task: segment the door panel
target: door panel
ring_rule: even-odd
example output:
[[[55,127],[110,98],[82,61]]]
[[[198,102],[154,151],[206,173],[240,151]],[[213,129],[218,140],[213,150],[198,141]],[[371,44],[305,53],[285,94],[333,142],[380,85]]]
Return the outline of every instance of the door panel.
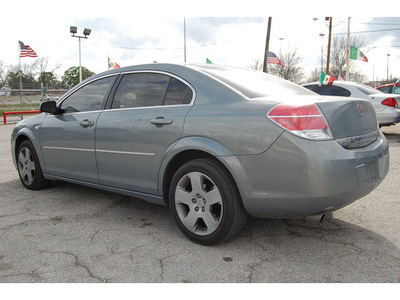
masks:
[[[185,116],[190,108],[190,106],[165,107],[162,106],[158,107],[133,109],[121,109],[104,111],[97,122],[96,147],[97,162],[99,174],[99,181],[101,184],[153,194],[157,194],[157,183],[160,165],[162,160],[170,146],[180,139]]]
[[[90,112],[60,115],[54,116],[50,115],[46,117],[42,123],[40,134],[41,145],[47,173],[52,175],[65,177],[73,179],[98,183],[98,176],[95,155],[94,141],[96,120],[100,114],[100,110],[96,112]]]
[[[101,113],[110,90],[116,77],[110,76],[95,80],[79,87],[58,104],[63,114],[57,115],[47,115],[41,125],[40,136],[40,140],[47,173],[52,175],[91,182],[98,183],[98,176],[94,143],[97,119]]]

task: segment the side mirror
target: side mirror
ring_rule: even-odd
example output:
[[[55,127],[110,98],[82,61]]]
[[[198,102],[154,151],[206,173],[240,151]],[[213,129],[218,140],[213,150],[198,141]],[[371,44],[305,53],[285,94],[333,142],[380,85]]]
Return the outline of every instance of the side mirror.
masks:
[[[43,112],[47,113],[56,114],[60,113],[60,109],[57,106],[55,101],[45,101],[40,104],[40,111]]]

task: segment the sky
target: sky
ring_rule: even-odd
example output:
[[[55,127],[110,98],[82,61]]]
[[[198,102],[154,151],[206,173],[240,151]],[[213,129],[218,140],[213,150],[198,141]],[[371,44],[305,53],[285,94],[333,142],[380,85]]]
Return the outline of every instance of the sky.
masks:
[[[80,36],[84,28],[91,28],[91,33],[87,39],[82,39],[82,65],[95,73],[106,71],[108,58],[123,66],[157,62],[184,63],[184,27],[186,31],[186,63],[205,63],[208,57],[213,63],[247,68],[256,59],[263,60],[268,22],[268,17],[272,16],[270,46],[270,50],[276,54],[297,49],[306,77],[316,68],[320,68],[322,45],[325,57],[328,40],[328,24],[325,20],[325,16],[333,16],[333,36],[347,34],[349,15],[351,34],[361,35],[366,44],[361,50],[368,57],[369,62],[354,62],[355,66],[367,76],[369,80],[386,79],[389,61],[389,77],[400,77],[400,17],[389,17],[385,14],[390,6],[395,7],[395,1],[387,1],[385,7],[361,8],[360,2],[350,5],[350,1],[337,0],[330,6],[322,6],[320,1],[265,1],[260,0],[232,1],[223,0],[217,1],[144,0],[84,1],[71,0],[67,2],[41,0],[35,1],[20,0],[2,4],[0,19],[1,30],[0,49],[0,60],[5,65],[19,65],[19,51],[18,40],[30,46],[39,56],[48,58],[49,70],[61,65],[55,72],[59,77],[70,67],[79,65],[79,40],[70,36],[70,26],[77,26]],[[34,58],[21,58],[21,64],[33,64]],[[320,33],[325,34],[321,39]]]

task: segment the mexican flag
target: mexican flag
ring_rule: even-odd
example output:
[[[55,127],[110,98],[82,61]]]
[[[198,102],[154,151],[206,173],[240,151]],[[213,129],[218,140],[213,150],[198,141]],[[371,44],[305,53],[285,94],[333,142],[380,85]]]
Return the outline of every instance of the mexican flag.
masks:
[[[321,74],[320,83],[322,85],[332,85],[332,84],[335,79],[334,77],[326,74],[322,72]]]
[[[360,51],[359,52],[358,48],[351,46],[350,53],[350,54],[349,58],[354,60],[358,60],[368,62],[368,60],[366,56]]]
[[[113,61],[108,57],[108,69],[116,69],[121,67],[116,63]]]

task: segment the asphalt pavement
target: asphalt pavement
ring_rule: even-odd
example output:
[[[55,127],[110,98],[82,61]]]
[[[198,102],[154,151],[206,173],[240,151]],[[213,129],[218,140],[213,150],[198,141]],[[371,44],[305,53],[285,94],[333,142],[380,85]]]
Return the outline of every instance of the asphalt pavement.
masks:
[[[232,241],[211,247],[194,244],[182,235],[175,224],[167,208],[147,203],[141,200],[62,182],[54,182],[50,188],[39,191],[29,191],[22,186],[11,160],[10,149],[10,136],[14,125],[0,125],[0,283],[36,282],[51,283],[80,282],[179,283],[303,283],[332,283],[336,282],[367,283],[400,283],[400,183],[400,125],[383,129],[390,143],[390,172],[382,184],[369,195],[336,212],[321,224],[303,220],[278,220],[250,218],[242,234]]]

